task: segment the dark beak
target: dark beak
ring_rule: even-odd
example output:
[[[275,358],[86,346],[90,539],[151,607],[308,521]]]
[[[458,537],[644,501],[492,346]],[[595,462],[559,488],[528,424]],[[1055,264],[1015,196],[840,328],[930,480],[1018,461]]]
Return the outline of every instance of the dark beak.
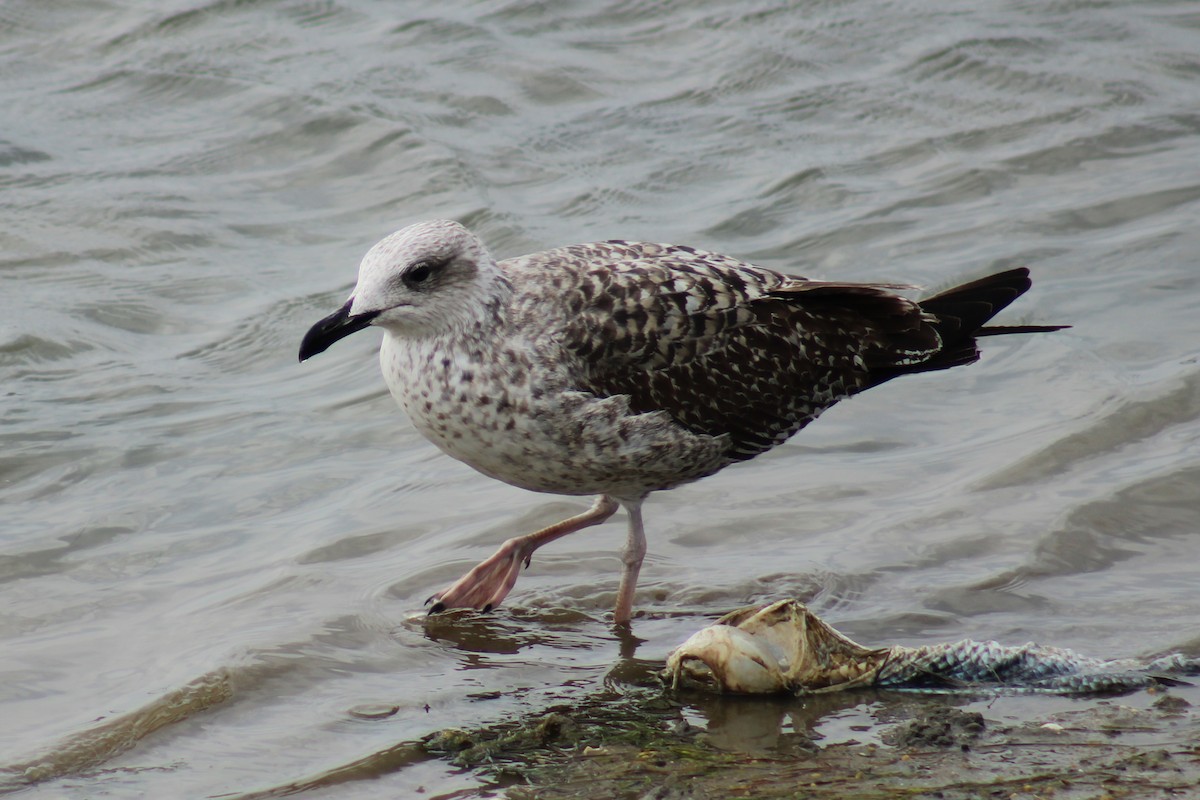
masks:
[[[301,362],[328,349],[335,342],[369,326],[371,322],[380,313],[376,311],[352,316],[350,312],[352,301],[348,301],[337,312],[319,321],[307,332],[302,341],[299,352],[299,358]]]

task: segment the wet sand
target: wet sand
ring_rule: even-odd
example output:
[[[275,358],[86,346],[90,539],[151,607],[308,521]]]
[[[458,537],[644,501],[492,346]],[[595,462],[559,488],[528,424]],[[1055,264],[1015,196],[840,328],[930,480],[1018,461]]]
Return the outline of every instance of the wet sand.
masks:
[[[426,751],[486,774],[513,800],[543,800],[575,798],[631,798],[661,800],[696,797],[813,798],[1011,798],[1171,798],[1193,796],[1200,784],[1200,719],[1190,701],[1159,690],[1147,709],[1126,705],[1119,699],[1103,700],[1073,713],[1051,714],[1016,726],[1000,723],[981,713],[958,710],[947,698],[897,698],[899,712],[911,715],[888,729],[880,744],[844,742],[825,747],[804,733],[783,734],[773,748],[755,753],[720,748],[706,732],[687,723],[680,704],[649,693],[601,699],[591,708],[565,706],[528,719],[473,732],[445,731],[425,741]],[[483,797],[487,792],[471,793],[455,797]]]

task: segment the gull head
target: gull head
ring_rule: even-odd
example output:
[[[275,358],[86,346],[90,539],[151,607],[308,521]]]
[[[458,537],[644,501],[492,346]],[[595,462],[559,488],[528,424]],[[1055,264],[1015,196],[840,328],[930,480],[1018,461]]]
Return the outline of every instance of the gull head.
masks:
[[[356,286],[347,302],[335,313],[317,322],[304,337],[299,354],[301,362],[325,350],[335,342],[373,324],[401,337],[416,337],[444,334],[464,326],[477,325],[503,280],[494,260],[476,236],[459,223],[448,220],[435,220],[411,225],[390,235],[371,248],[361,262]]]

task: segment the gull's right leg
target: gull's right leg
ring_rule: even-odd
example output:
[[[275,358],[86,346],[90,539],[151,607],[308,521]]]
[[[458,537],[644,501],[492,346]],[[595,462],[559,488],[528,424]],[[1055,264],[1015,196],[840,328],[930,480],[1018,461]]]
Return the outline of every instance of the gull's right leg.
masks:
[[[602,523],[614,514],[618,508],[618,503],[606,495],[600,495],[589,510],[530,534],[509,539],[490,557],[472,569],[450,586],[430,597],[426,604],[432,603],[429,613],[437,613],[450,608],[468,607],[488,611],[499,605],[515,584],[522,564],[528,566],[533,553],[541,546],[581,529]]]
[[[623,572],[619,587],[614,613],[614,625],[628,625],[632,617],[634,596],[636,589],[638,577],[647,549],[641,511],[642,499],[635,501],[623,501],[630,520],[626,545],[622,552]]]

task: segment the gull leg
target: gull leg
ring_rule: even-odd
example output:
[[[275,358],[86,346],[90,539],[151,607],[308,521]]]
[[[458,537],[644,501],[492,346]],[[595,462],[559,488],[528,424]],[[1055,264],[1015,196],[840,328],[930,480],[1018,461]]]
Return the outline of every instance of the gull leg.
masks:
[[[425,604],[433,603],[429,613],[437,613],[449,608],[468,607],[489,611],[500,604],[515,584],[522,564],[528,567],[533,553],[541,546],[578,530],[604,522],[616,512],[618,503],[606,495],[600,495],[589,510],[530,534],[509,539],[490,557],[472,569],[450,586],[430,597]]]
[[[628,625],[632,616],[634,595],[640,570],[647,548],[641,513],[642,499],[624,503],[629,519],[629,524],[627,540],[621,556],[624,567],[618,592],[614,615],[614,623],[618,625]]]

